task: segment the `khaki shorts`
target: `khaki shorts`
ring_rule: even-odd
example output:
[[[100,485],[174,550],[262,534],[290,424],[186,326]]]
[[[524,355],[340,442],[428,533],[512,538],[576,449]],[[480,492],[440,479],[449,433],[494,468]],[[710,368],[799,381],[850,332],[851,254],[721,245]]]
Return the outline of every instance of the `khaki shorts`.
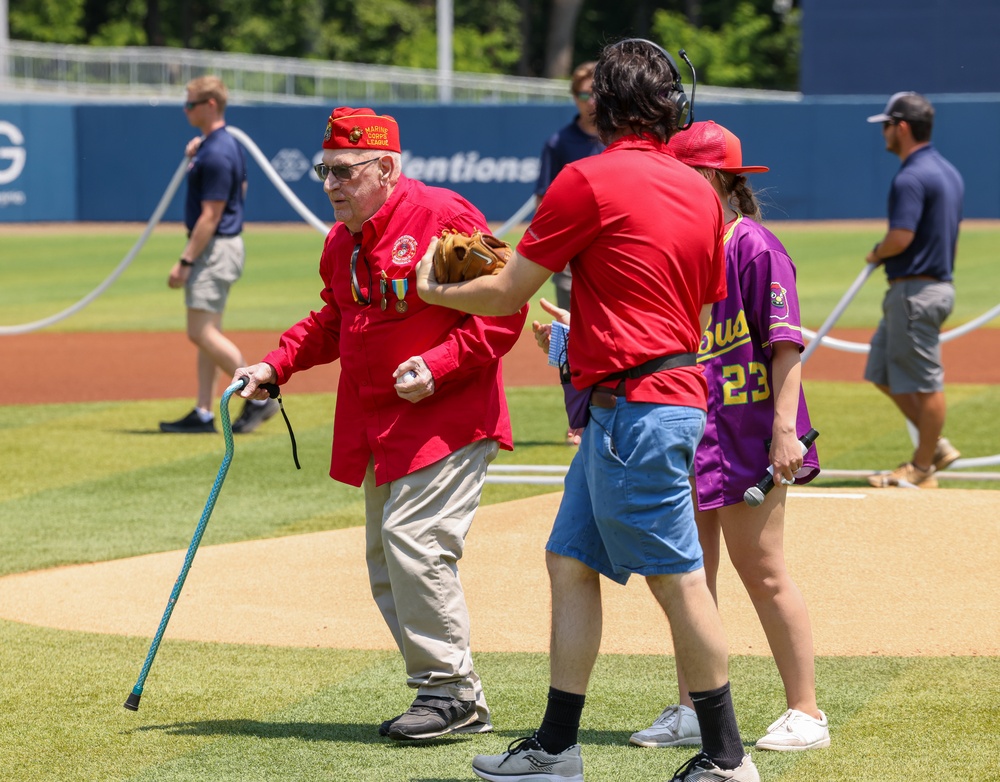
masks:
[[[940,329],[954,307],[954,288],[953,283],[914,279],[901,281],[891,284],[883,300],[883,316],[873,337],[864,375],[865,379],[877,385],[888,387],[892,394],[941,392],[944,388],[944,375],[940,347]]]
[[[186,285],[185,302],[188,309],[201,310],[219,313],[224,311],[230,288],[242,275],[245,259],[245,250],[242,236],[215,236],[203,252],[195,261]]]

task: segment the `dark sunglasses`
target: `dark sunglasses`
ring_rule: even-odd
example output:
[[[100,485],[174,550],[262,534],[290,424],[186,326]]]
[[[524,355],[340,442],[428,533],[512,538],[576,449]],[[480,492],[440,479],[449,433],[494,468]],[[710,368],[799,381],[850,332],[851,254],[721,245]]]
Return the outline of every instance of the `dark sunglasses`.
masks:
[[[589,101],[594,94],[591,92],[576,92],[576,98],[581,101]]]
[[[380,156],[371,159],[348,165],[343,164],[331,166],[321,163],[317,164],[313,166],[314,171],[321,181],[325,181],[331,172],[339,182],[349,182],[353,177],[353,173],[352,169],[380,160]]]
[[[184,104],[184,108],[189,111],[194,109],[199,105],[205,104],[212,99],[209,98],[196,101],[186,101]]]
[[[368,306],[371,302],[370,296],[362,293],[357,276],[357,262],[361,247],[360,243],[355,245],[351,259],[351,272],[352,294],[355,301],[363,306]],[[372,275],[370,266],[367,258],[364,258],[364,263],[367,270],[368,278],[368,285],[367,289],[370,293],[372,285]]]

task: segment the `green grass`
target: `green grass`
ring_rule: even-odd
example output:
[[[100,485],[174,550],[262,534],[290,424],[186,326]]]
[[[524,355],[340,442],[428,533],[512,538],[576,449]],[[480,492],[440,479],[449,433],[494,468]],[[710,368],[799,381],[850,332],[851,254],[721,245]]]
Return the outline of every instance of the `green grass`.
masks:
[[[406,708],[410,694],[399,684],[404,675],[396,653],[274,648],[165,641],[138,713],[121,708],[147,647],[147,640],[54,631],[0,621],[1,648],[0,775],[5,780],[171,781],[322,780],[377,782],[471,780],[469,764],[473,754],[500,752],[512,740],[535,729],[544,705],[548,662],[544,654],[479,654],[476,661],[492,702],[497,731],[494,735],[449,739],[417,746],[399,746],[374,735],[378,722]],[[998,750],[996,684],[1000,671],[996,658],[871,658],[820,658],[817,665],[820,701],[830,713],[834,740],[831,749],[812,753],[754,753],[762,778],[771,782],[862,782],[887,779],[992,779]],[[589,780],[663,780],[690,755],[690,749],[645,750],[627,746],[629,732],[647,724],[672,695],[672,659],[664,656],[603,656],[597,664],[581,734]],[[734,694],[744,738],[757,737],[783,708],[782,689],[771,660],[760,657],[734,657],[730,663]]]
[[[797,284],[804,325],[815,330],[819,327],[863,269],[865,255],[884,234],[884,226],[880,224],[868,229],[832,226],[821,228],[776,222],[767,225],[782,241],[797,266]],[[975,318],[998,304],[1000,287],[1000,269],[995,261],[995,245],[1000,233],[1000,225],[986,223],[974,223],[963,226],[960,235],[955,272],[956,302],[954,311],[945,327],[949,329]],[[836,323],[839,328],[874,328],[881,314],[881,301],[885,290],[884,271],[877,269]],[[1000,319],[994,319],[989,325],[994,328],[1000,327]]]
[[[176,408],[176,400],[11,406],[3,417],[4,451],[0,459],[5,478],[0,488],[0,575],[65,564],[103,560],[186,547],[222,458],[221,437],[162,438],[154,424]],[[221,543],[341,528],[358,524],[363,515],[362,491],[327,478],[334,396],[302,394],[284,400],[295,431],[303,470],[295,471],[285,428],[277,422],[238,442],[238,454],[229,471],[222,499],[214,510],[206,542]],[[861,383],[808,382],[806,389],[819,439],[822,464],[830,469],[866,469],[894,463],[909,449],[906,433],[884,397]],[[561,390],[554,386],[508,390],[516,446],[513,452],[501,451],[496,464],[568,464],[574,450],[563,444],[565,429]],[[949,431],[968,456],[991,456],[1000,440],[1000,419],[991,413],[1000,403],[1000,387],[956,384],[950,391]],[[490,504],[558,490],[558,486],[518,484],[488,484],[483,501]],[[1000,488],[999,480],[983,483],[941,481],[947,487]],[[829,485],[852,485],[845,479],[819,479]]]
[[[86,295],[108,276],[140,236],[140,226],[78,232],[18,231],[4,236],[4,250],[0,257],[0,326],[32,322],[63,311]],[[318,266],[323,237],[309,226],[249,226],[245,234],[248,268],[234,291],[226,314],[226,328],[238,330],[283,330],[319,303]],[[166,288],[166,277],[184,241],[177,225],[160,225],[130,266],[103,296],[76,315],[51,327],[55,331],[158,331],[183,329],[183,293]],[[860,272],[865,254],[882,233],[882,226],[806,228],[793,223],[773,222],[769,226],[785,244],[798,269],[798,283],[804,326],[818,328]],[[957,303],[949,328],[972,319],[996,305],[1000,281],[1000,268],[993,256],[1000,229],[988,223],[970,223],[961,230],[956,271]],[[837,323],[843,327],[873,327],[878,320],[883,287],[878,270]],[[545,295],[552,300],[551,286],[546,286]],[[1000,318],[989,325],[1000,327]]]
[[[476,661],[493,705],[497,734],[398,747],[374,735],[375,725],[409,705],[397,653],[275,648],[174,641],[167,633],[138,714],[121,708],[148,649],[149,639],[59,631],[0,621],[0,780],[155,780],[451,781],[472,779],[468,761],[478,752],[494,753],[537,726],[547,685],[546,654],[479,654]],[[176,413],[176,399],[137,402],[6,406],[0,415],[0,575],[187,547],[222,457],[221,438],[160,438],[155,422]],[[841,782],[928,777],[941,780],[992,779],[1000,746],[999,658],[865,658],[820,658],[817,662],[819,701],[831,716],[835,744],[828,751],[796,754],[754,753],[764,780]],[[284,427],[274,423],[238,441],[237,452],[202,545],[336,529],[358,524],[363,514],[362,493],[327,478],[333,395],[296,395],[284,401],[298,438],[302,472],[294,470]],[[646,725],[673,696],[673,660],[665,656],[604,656],[595,675],[581,736],[590,781],[666,780],[690,753],[685,750],[641,750],[625,746],[629,732]],[[107,275],[140,233],[130,229],[72,235],[6,235],[0,262],[0,311],[5,325],[42,318],[73,303]],[[319,235],[309,229],[251,228],[247,234],[249,264],[227,317],[229,328],[280,330],[295,320],[316,300]],[[895,464],[909,451],[907,435],[889,401],[862,383],[806,382],[823,464],[830,468],[861,469]],[[105,296],[55,330],[179,330],[182,326],[180,296],[163,282],[182,240],[175,226],[160,227],[133,265]],[[807,325],[817,327],[850,284],[880,230],[809,230],[773,225],[796,259]],[[501,453],[497,464],[567,464],[573,452],[562,443],[565,427],[560,390],[549,387],[509,389],[516,451]],[[968,457],[993,454],[1000,439],[1000,387],[950,385],[948,433]],[[730,669],[743,736],[755,739],[783,709],[782,686],[769,657],[734,657]],[[996,231],[968,226],[960,248],[958,324],[996,305],[1000,269],[990,259]],[[872,281],[841,321],[846,326],[873,327],[882,287]],[[558,486],[487,485],[483,502],[493,503],[554,491]],[[525,595],[524,610],[546,610],[546,597]],[[999,481],[969,487],[1000,489]]]

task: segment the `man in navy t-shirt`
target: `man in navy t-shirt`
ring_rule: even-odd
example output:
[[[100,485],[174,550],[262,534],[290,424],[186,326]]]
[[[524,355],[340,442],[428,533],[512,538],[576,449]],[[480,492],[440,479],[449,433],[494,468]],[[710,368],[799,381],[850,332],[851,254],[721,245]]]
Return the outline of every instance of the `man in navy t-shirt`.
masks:
[[[221,331],[222,318],[231,285],[239,279],[244,267],[245,253],[242,235],[247,177],[247,164],[239,144],[226,130],[224,116],[229,94],[224,84],[217,76],[201,76],[188,83],[184,108],[188,121],[203,133],[187,144],[186,155],[192,158],[188,168],[185,219],[188,239],[179,259],[172,268],[167,283],[172,288],[185,288],[188,339],[198,348],[196,406],[188,415],[178,420],[160,423],[160,431],[174,433],[200,433],[215,432],[212,401],[217,372],[221,371],[230,378],[245,362],[239,348]],[[232,428],[235,433],[249,432],[276,413],[279,407],[275,399],[262,402],[248,401]]]
[[[943,323],[950,314],[954,303],[953,269],[964,195],[963,177],[930,143],[934,114],[932,104],[918,93],[903,92],[892,95],[883,113],[868,118],[868,122],[881,123],[887,150],[900,158],[902,165],[894,178],[888,199],[889,231],[867,256],[867,263],[884,264],[889,285],[883,304],[883,317],[872,340],[864,377],[891,398],[919,435],[912,459],[892,471],[869,476],[869,484],[878,487],[898,486],[932,488],[938,485],[934,473],[951,465],[961,455],[942,435],[946,411],[939,335]]]

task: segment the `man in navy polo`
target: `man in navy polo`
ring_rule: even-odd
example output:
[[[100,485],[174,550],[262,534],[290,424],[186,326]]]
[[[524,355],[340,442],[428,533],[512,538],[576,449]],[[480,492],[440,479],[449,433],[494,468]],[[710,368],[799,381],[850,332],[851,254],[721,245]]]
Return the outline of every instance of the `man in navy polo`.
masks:
[[[868,263],[884,265],[889,285],[883,303],[883,315],[872,341],[864,378],[888,395],[919,434],[912,458],[894,470],[869,476],[869,483],[876,487],[934,488],[937,484],[934,473],[951,465],[961,455],[942,435],[945,419],[944,377],[939,338],[942,325],[954,307],[953,269],[965,188],[960,173],[930,144],[935,109],[925,97],[911,91],[893,94],[882,113],[867,118],[869,123],[881,123],[887,151],[898,156],[903,163],[893,180],[888,201],[888,232],[866,257]]]
[[[188,238],[179,260],[174,264],[167,281],[171,288],[185,288],[187,338],[197,347],[197,392],[195,409],[179,420],[159,423],[161,431],[172,433],[210,433],[216,431],[212,409],[213,390],[219,369],[228,377],[245,364],[241,351],[222,331],[222,320],[230,289],[242,274],[246,257],[242,236],[247,178],[247,167],[240,144],[226,131],[224,115],[228,100],[226,85],[216,76],[208,75],[193,79],[187,84],[184,108],[188,121],[203,134],[187,144],[186,155],[192,159],[188,168],[185,219]],[[249,400],[232,428],[235,433],[250,432],[278,411],[278,402]]]

